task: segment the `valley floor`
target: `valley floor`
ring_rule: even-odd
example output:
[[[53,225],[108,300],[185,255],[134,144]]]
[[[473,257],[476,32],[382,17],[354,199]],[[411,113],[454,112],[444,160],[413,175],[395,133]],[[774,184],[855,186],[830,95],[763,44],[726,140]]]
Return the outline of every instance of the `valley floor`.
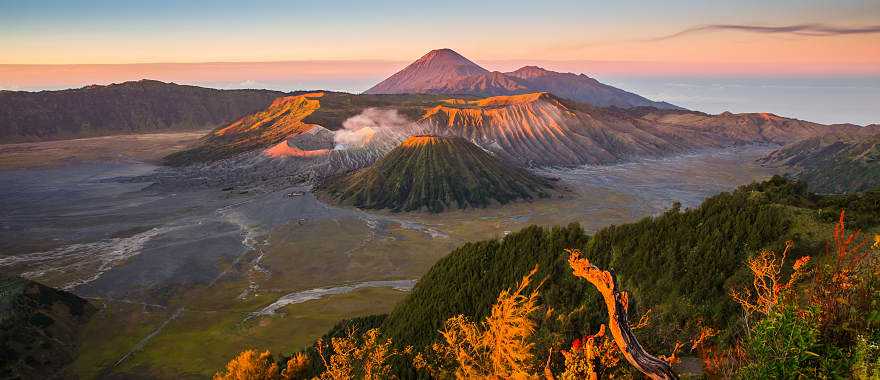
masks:
[[[199,137],[182,134],[176,137],[120,137],[31,144],[0,145],[0,256],[0,272],[20,274],[88,298],[101,309],[86,328],[80,356],[69,371],[83,378],[110,377],[206,378],[222,367],[231,356],[247,347],[290,353],[308,344],[343,318],[388,312],[434,262],[465,242],[500,237],[529,225],[555,225],[579,222],[588,231],[657,214],[678,201],[685,207],[698,205],[704,198],[774,174],[753,162],[770,151],[770,147],[747,147],[609,166],[540,170],[541,174],[559,178],[568,191],[563,197],[475,210],[454,211],[441,214],[369,212],[323,204],[304,186],[275,191],[252,189],[207,189],[171,192],[150,188],[148,183],[119,182],[113,178],[139,176],[157,169],[148,162]],[[48,150],[45,163],[38,160],[44,148]]]

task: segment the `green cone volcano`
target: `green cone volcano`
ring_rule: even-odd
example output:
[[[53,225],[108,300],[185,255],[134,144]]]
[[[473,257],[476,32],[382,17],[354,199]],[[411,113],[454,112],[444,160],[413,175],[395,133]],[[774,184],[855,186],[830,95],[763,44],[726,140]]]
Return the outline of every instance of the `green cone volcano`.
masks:
[[[349,174],[331,179],[322,185],[320,189],[342,204],[371,209],[390,209],[396,211],[412,211],[424,209],[433,212],[440,212],[450,208],[485,207],[495,202],[503,204],[517,200],[547,197],[552,187],[549,181],[498,159],[463,138],[422,135],[409,138],[371,166]]]

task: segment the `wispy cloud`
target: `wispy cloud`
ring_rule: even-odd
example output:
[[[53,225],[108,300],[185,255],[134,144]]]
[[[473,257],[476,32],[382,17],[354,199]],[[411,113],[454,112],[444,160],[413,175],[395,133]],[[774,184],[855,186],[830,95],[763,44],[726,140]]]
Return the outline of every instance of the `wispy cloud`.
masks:
[[[715,31],[736,31],[752,33],[771,34],[789,34],[807,36],[833,36],[840,35],[880,33],[880,25],[874,25],[855,27],[844,27],[821,24],[804,24],[772,26],[733,24],[711,24],[692,27],[670,35],[646,39],[645,41],[659,41],[671,39],[687,35]]]

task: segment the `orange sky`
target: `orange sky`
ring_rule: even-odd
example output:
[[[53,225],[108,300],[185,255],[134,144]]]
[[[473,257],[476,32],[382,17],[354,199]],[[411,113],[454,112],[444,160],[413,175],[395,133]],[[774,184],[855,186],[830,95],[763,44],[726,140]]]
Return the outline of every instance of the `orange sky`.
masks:
[[[609,73],[617,75],[880,75],[880,2],[859,0],[816,1],[790,0],[741,0],[734,2],[709,2],[693,0],[639,1],[558,0],[553,2],[452,0],[417,4],[402,0],[304,2],[264,0],[249,1],[217,0],[211,3],[171,1],[127,2],[96,0],[47,0],[0,3],[0,89],[56,88],[148,78],[186,83],[229,85],[268,82],[305,86],[338,84],[337,89],[365,89],[369,82],[387,76],[432,49],[449,47],[491,70],[515,69],[514,64],[539,64],[551,69],[598,75]],[[661,40],[657,38],[708,25],[732,25],[744,28],[711,29]],[[779,32],[759,27],[803,27]],[[206,64],[202,62],[237,62],[241,64]],[[194,63],[188,65],[155,62]]]

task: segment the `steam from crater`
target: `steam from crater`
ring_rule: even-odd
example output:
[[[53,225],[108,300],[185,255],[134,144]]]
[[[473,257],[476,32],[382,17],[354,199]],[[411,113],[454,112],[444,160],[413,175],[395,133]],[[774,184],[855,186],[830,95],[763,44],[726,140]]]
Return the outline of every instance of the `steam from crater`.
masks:
[[[392,109],[367,108],[359,114],[349,118],[343,122],[343,129],[336,131],[334,136],[335,148],[338,150],[365,146],[379,136],[395,137],[402,140],[406,134],[410,132],[413,123],[396,110]]]

